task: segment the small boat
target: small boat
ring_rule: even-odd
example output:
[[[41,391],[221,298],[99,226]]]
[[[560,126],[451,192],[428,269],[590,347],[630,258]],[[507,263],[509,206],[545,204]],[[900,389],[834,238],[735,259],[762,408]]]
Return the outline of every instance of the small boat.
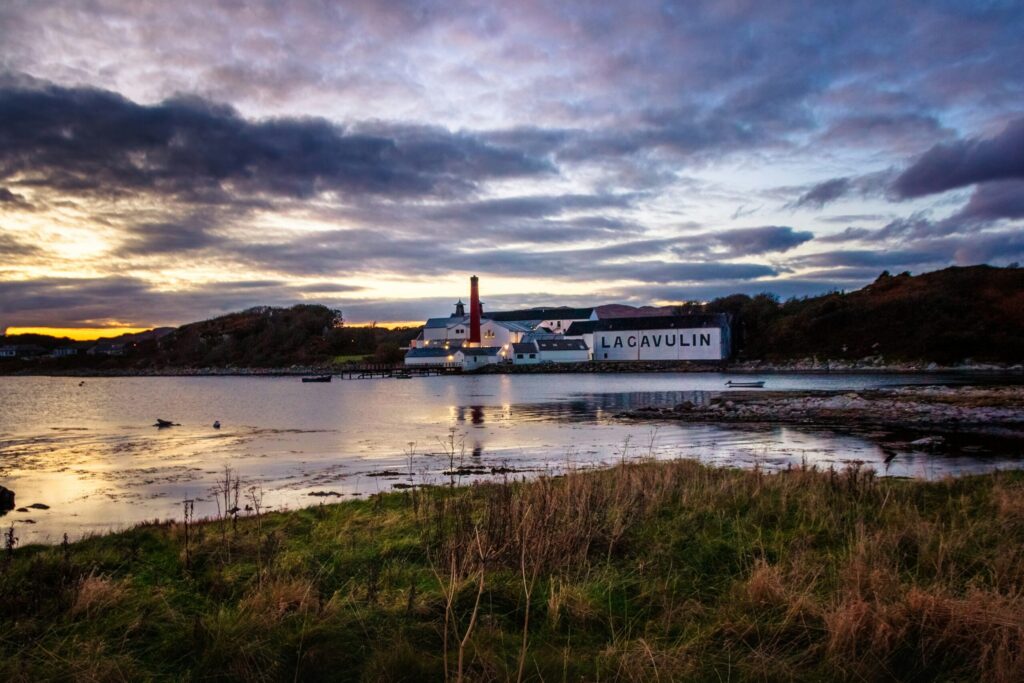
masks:
[[[154,426],[155,426],[161,429],[168,428],[174,426],[181,426],[176,423],[170,421],[157,418]]]
[[[765,381],[758,381],[736,382],[730,380],[726,382],[726,386],[736,388],[763,388],[765,384]]]
[[[329,374],[325,375],[306,377],[302,377],[301,380],[304,383],[324,383],[331,382],[333,376]]]
[[[411,379],[412,375],[406,371],[398,371],[393,374],[394,379]]]

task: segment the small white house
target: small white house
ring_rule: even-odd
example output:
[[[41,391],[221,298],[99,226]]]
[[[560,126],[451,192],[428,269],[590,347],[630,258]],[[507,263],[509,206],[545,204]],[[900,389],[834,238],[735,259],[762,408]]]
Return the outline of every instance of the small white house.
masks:
[[[540,363],[561,363],[584,362],[590,359],[589,348],[582,339],[539,339],[534,342],[538,350],[538,355]]]
[[[472,347],[470,348],[460,348],[453,354],[454,362],[462,366],[463,371],[472,371],[484,366],[500,362],[501,358],[500,354],[502,347]]]
[[[527,365],[540,363],[539,353],[536,344],[532,342],[526,342],[522,343],[512,343],[510,351],[511,360],[514,365]]]

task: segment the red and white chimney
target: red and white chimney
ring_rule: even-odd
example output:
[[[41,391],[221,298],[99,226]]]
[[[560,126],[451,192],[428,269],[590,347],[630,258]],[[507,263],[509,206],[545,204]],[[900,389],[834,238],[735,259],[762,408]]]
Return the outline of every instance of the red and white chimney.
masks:
[[[469,342],[470,344],[479,346],[481,339],[481,308],[479,296],[479,292],[478,277],[475,275],[470,278],[471,289],[470,300],[470,331]]]

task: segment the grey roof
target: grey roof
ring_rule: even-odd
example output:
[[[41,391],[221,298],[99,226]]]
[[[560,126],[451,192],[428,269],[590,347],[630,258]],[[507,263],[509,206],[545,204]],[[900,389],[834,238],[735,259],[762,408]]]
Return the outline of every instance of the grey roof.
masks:
[[[548,307],[541,307],[514,311],[485,312],[485,317],[497,321],[541,321],[549,319],[589,319],[594,312],[594,308]]]
[[[460,349],[458,350],[466,356],[494,356],[498,354],[501,348],[502,347],[473,347]]]
[[[577,321],[572,323],[565,331],[565,336],[580,336],[594,332],[597,325],[604,321],[591,321]]]
[[[588,350],[586,343],[581,339],[541,339],[536,341],[538,348],[542,351],[584,351]]]
[[[534,326],[526,321],[507,321],[495,320],[491,319],[497,324],[512,331],[526,333],[533,331]]]
[[[512,343],[512,349],[513,353],[536,353],[538,349],[534,343]]]
[[[406,354],[405,358],[431,358],[446,357],[446,356],[454,353],[454,350],[447,349],[439,347],[427,347],[423,348],[418,348],[410,349]]]
[[[727,314],[692,314],[694,315],[671,316],[653,316],[622,318],[614,318],[595,321],[594,331],[618,331],[664,329],[675,329],[721,327],[728,327],[729,321]]]
[[[446,328],[451,320],[450,318],[429,318],[425,324],[425,328],[435,329],[438,328]]]

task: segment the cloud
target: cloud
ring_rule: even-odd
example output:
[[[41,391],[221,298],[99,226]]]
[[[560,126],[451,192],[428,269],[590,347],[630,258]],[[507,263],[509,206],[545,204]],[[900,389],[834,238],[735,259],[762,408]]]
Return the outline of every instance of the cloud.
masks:
[[[16,257],[24,257],[33,256],[41,254],[41,250],[37,247],[27,243],[13,236],[0,232],[0,255],[7,259],[12,259]]]
[[[885,170],[852,177],[839,177],[826,180],[816,184],[807,189],[795,200],[785,206],[791,209],[807,207],[821,209],[826,205],[844,197],[854,194],[864,196],[881,195],[885,190],[892,177],[892,171]]]
[[[67,278],[52,277],[21,280],[0,280],[0,314],[8,325],[27,326],[89,326],[114,322],[130,321],[138,325],[181,324],[201,318],[243,309],[257,305],[291,305],[299,302],[338,304],[338,296],[321,296],[311,301],[304,296],[307,286],[296,286],[276,280],[220,282],[196,284],[186,289],[167,291],[138,278],[126,277],[86,278]],[[342,285],[336,288],[336,295],[358,292],[359,288]],[[318,293],[324,290],[318,283],[310,288]]]
[[[952,143],[936,145],[926,152],[894,180],[892,189],[896,196],[903,199],[926,196],[957,188],[990,181],[1014,179],[1024,179],[1024,117],[1010,122],[1002,132],[990,138],[972,138]]]
[[[29,204],[22,195],[15,193],[4,187],[0,187],[0,206],[5,206],[19,208],[30,208]]]
[[[851,188],[851,179],[846,177],[840,177],[827,180],[816,185],[803,194],[793,203],[794,207],[810,206],[819,209],[832,202],[844,196]]]
[[[317,118],[245,119],[231,107],[192,97],[180,97],[152,105],[139,105],[111,92],[92,88],[65,88],[52,85],[34,88],[10,87],[0,89],[0,178],[18,177],[21,185],[47,187],[67,193],[118,195],[141,191],[173,196],[193,202],[218,202],[232,195],[265,195],[309,199],[330,191],[348,195],[366,193],[393,197],[472,192],[483,180],[547,175],[555,171],[548,161],[489,143],[470,133],[451,132],[437,126],[368,124],[348,128]]]
[[[746,228],[723,231],[710,236],[711,240],[725,248],[730,256],[749,256],[775,252],[786,252],[813,239],[815,235],[808,231],[799,231],[787,226],[764,226],[753,228]]]

